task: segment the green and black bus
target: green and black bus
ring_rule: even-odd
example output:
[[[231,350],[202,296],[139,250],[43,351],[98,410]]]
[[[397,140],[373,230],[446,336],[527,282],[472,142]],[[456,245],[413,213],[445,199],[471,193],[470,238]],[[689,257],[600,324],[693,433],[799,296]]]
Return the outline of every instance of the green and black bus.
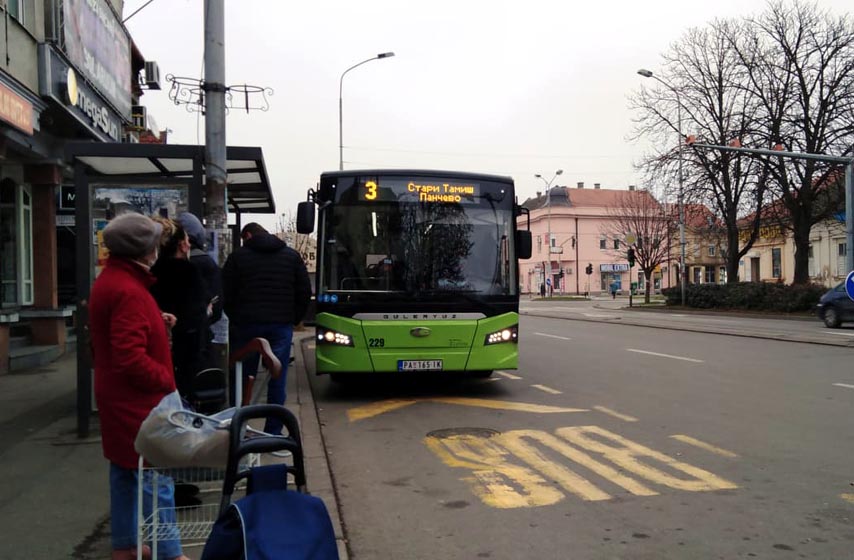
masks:
[[[513,181],[510,177],[460,172],[413,170],[364,170],[322,173],[317,190],[309,190],[309,200],[299,204],[297,220],[299,233],[313,233],[317,209],[316,346],[316,372],[341,380],[358,373],[443,371],[487,377],[496,369],[516,369],[518,362],[518,316],[519,295],[518,258],[531,258],[530,220],[524,230],[517,229],[517,218],[527,212],[517,204]]]

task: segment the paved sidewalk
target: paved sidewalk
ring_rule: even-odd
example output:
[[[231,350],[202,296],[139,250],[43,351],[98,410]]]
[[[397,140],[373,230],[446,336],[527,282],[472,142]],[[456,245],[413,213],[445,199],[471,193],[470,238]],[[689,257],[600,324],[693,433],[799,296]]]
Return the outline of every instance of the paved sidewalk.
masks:
[[[76,437],[76,357],[72,353],[43,368],[0,376],[0,523],[1,557],[5,560],[104,560],[110,557],[108,465],[102,455],[97,416],[92,416],[91,437],[83,440]],[[297,415],[301,426],[309,490],[324,500],[332,517],[342,560],[347,558],[338,509],[315,406],[304,365],[300,339],[311,335],[312,330],[294,333],[295,361],[289,372],[287,407]],[[257,394],[265,390],[264,378],[260,378],[256,384]],[[189,557],[198,558],[201,548],[186,550]]]

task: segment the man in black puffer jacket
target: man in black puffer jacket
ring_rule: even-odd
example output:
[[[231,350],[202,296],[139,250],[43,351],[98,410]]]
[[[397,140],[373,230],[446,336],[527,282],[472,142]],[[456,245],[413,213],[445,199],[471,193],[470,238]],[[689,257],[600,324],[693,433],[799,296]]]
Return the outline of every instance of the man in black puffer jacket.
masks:
[[[285,399],[286,375],[294,326],[302,321],[310,302],[311,290],[307,269],[300,255],[257,223],[249,223],[241,230],[243,246],[230,254],[222,270],[224,309],[230,321],[233,335],[232,350],[238,349],[254,338],[260,337],[268,340],[274,353],[282,365],[282,377],[269,380],[267,403],[284,405]],[[260,358],[257,354],[243,362],[243,376],[255,375]],[[276,434],[281,433],[282,424],[279,420],[268,419],[264,432]]]

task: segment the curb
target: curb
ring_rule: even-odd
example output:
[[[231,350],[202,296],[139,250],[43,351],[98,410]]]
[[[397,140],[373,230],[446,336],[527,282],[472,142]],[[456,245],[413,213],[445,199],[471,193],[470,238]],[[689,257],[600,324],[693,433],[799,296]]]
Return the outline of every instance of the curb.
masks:
[[[740,319],[738,318],[759,319],[789,321],[796,321],[819,322],[815,316],[794,316],[778,314],[766,314],[746,312],[745,313],[719,312],[691,309],[679,309],[669,308],[664,305],[657,307],[650,306],[628,307],[624,306],[618,309],[605,307],[598,304],[594,304],[594,308],[606,310],[622,310],[647,312],[663,314],[674,313],[689,315],[694,315],[704,317],[718,317]]]
[[[785,333],[765,333],[724,330],[711,327],[694,327],[687,325],[675,325],[671,326],[637,321],[620,317],[598,319],[589,317],[568,317],[564,315],[555,315],[544,312],[519,311],[520,315],[528,315],[538,317],[575,321],[616,324],[621,325],[651,328],[674,331],[691,332],[768,340],[772,340],[848,348],[854,347],[854,340],[815,340]],[[600,308],[604,310],[619,311],[614,309]]]
[[[349,560],[346,536],[341,519],[337,493],[327,453],[319,416],[316,404],[314,400],[306,366],[304,341],[313,337],[313,329],[307,329],[306,333],[295,333],[293,340],[294,362],[294,379],[296,386],[296,398],[298,405],[298,416],[301,428],[303,448],[310,493],[322,499],[327,506],[334,528],[340,560]]]

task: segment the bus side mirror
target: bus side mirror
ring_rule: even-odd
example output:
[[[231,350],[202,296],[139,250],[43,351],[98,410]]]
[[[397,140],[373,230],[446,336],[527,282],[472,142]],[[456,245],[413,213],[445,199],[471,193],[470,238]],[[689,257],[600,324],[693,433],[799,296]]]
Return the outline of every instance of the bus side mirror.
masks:
[[[315,218],[315,206],[313,202],[305,201],[298,204],[297,213],[297,232],[301,234],[310,234],[314,232]]]
[[[532,255],[532,233],[528,230],[516,230],[516,254],[518,259],[530,259]]]

